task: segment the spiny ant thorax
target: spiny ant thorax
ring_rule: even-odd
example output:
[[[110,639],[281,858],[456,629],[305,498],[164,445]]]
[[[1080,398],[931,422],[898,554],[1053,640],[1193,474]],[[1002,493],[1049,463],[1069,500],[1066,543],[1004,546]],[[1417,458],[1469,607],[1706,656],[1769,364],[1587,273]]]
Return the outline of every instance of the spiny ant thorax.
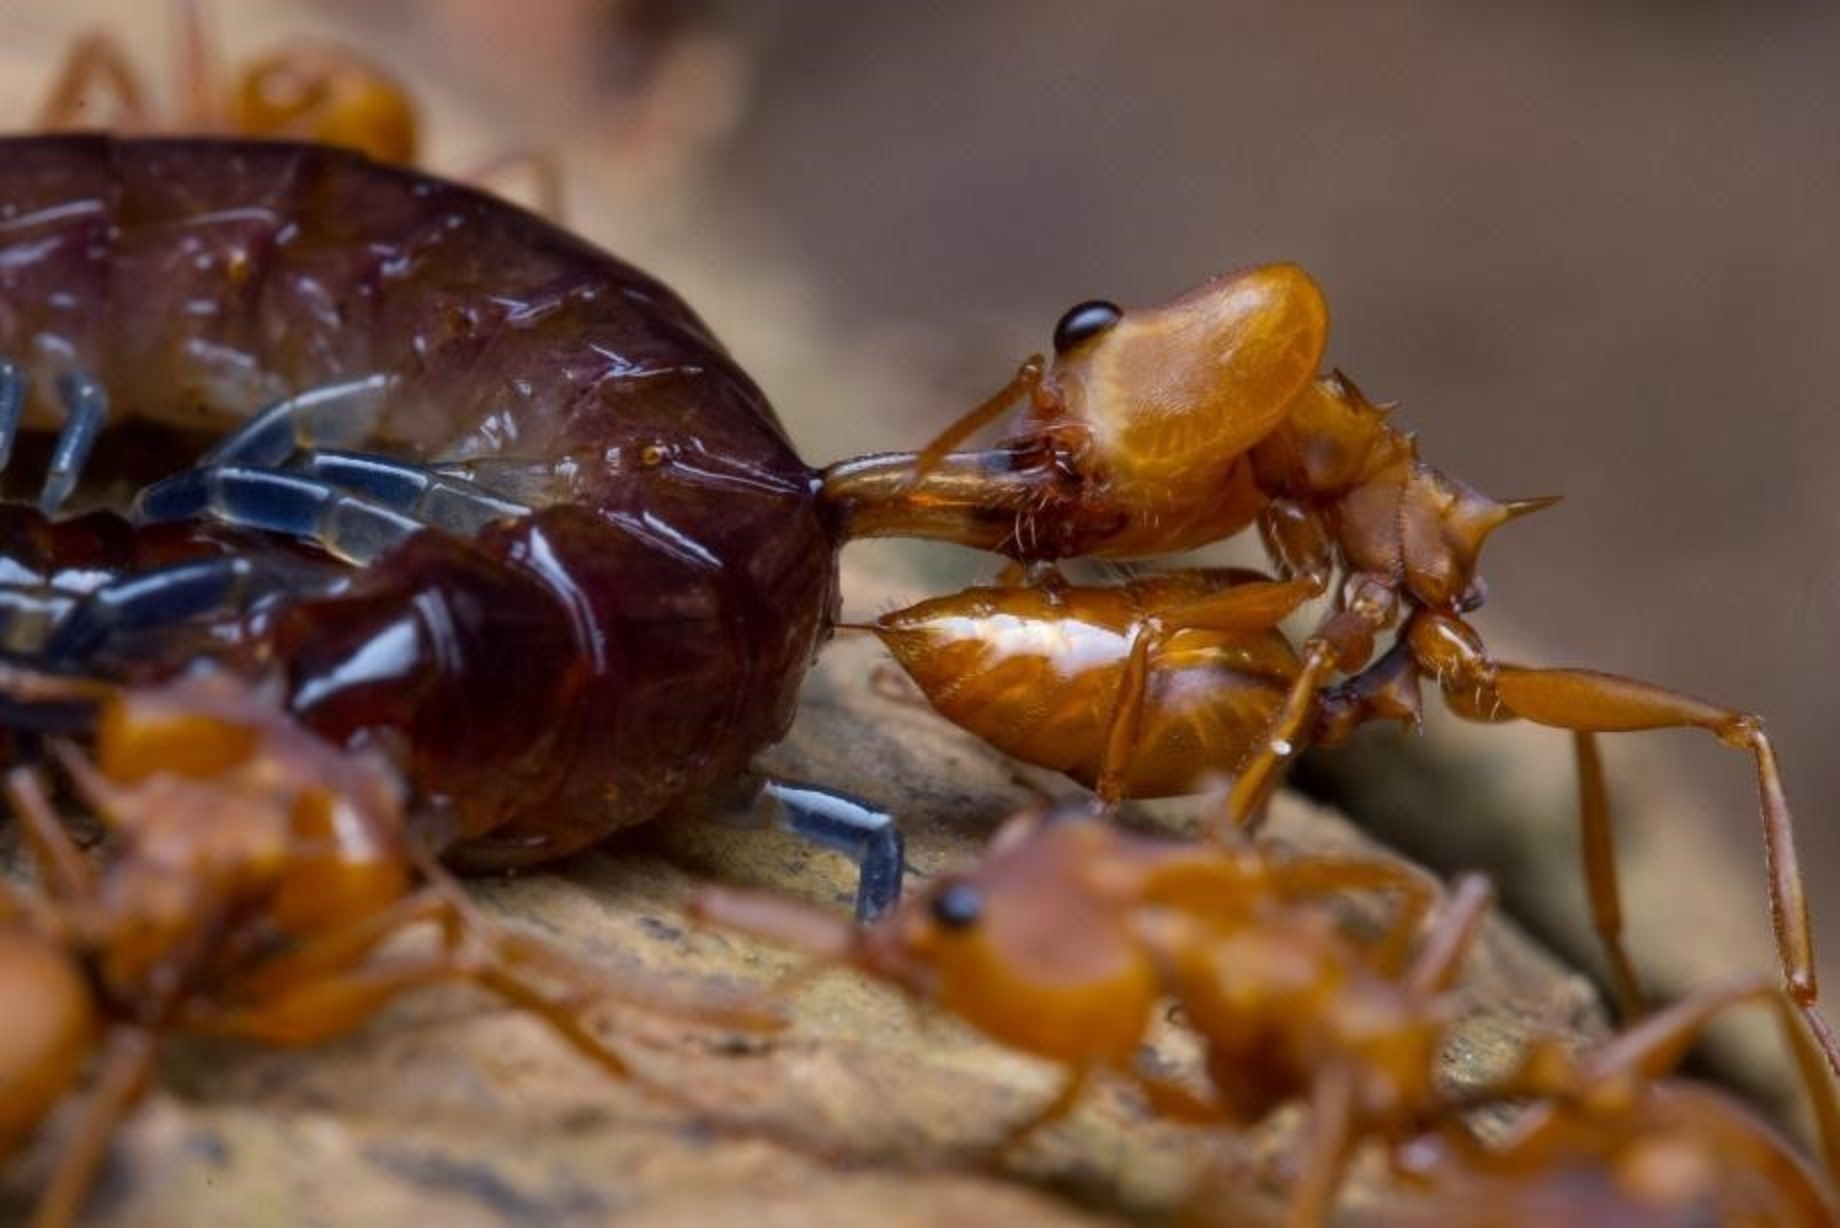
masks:
[[[1391,405],[1375,406],[1340,372],[1316,380],[1299,398],[1288,419],[1252,452],[1260,488],[1276,499],[1288,500],[1318,517],[1347,570],[1391,578],[1417,605],[1463,612],[1481,604],[1485,591],[1475,565],[1484,539],[1504,522],[1548,505],[1551,500],[1496,501],[1418,459],[1414,438],[1393,428],[1387,420]]]

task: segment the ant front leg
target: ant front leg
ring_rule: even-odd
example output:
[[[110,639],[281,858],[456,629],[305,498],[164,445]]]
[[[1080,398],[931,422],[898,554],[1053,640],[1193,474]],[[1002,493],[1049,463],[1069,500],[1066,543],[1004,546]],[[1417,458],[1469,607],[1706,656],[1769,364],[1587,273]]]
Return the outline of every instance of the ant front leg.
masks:
[[[1248,580],[1232,571],[1194,571],[1166,573],[1161,579],[1174,585],[1192,588],[1178,597],[1152,599],[1131,630],[1131,642],[1115,694],[1094,788],[1101,812],[1110,812],[1130,791],[1129,775],[1141,746],[1141,735],[1156,654],[1170,638],[1185,630],[1248,634],[1268,631],[1320,590],[1309,578],[1284,581]]]
[[[1792,821],[1775,754],[1757,715],[1719,706],[1639,680],[1589,670],[1534,668],[1492,661],[1475,631],[1455,615],[1424,614],[1414,619],[1406,635],[1421,670],[1437,678],[1455,710],[1483,721],[1517,717],[1578,734],[1584,805],[1584,849],[1599,934],[1614,966],[1629,967],[1620,939],[1610,814],[1589,734],[1674,728],[1702,728],[1714,734],[1725,745],[1752,753],[1756,766],[1772,922],[1785,989],[1803,1015],[1833,1070],[1840,1074],[1840,1042],[1815,1007],[1818,989],[1806,892],[1793,837]],[[1622,992],[1633,999],[1633,985]]]
[[[109,1031],[91,1088],[66,1145],[56,1159],[54,1170],[31,1220],[32,1228],[66,1228],[74,1223],[120,1122],[148,1085],[157,1051],[156,1037],[139,1026],[121,1025]]]
[[[1257,824],[1277,780],[1277,772],[1299,753],[1319,711],[1322,692],[1336,672],[1355,669],[1372,656],[1375,636],[1392,622],[1397,610],[1398,598],[1392,585],[1380,577],[1365,575],[1349,578],[1344,605],[1328,614],[1302,647],[1300,668],[1261,741],[1250,746],[1235,770],[1235,778],[1225,805],[1214,825],[1217,831],[1244,830]],[[1294,582],[1315,585],[1313,577]]]

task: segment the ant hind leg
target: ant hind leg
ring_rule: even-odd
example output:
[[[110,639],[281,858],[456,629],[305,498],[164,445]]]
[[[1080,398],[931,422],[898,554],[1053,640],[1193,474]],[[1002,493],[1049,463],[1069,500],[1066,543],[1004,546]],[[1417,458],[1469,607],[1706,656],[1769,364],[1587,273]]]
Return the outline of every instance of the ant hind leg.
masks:
[[[1417,617],[1406,633],[1421,670],[1438,679],[1456,710],[1486,721],[1516,717],[1583,735],[1674,728],[1703,728],[1732,748],[1751,752],[1756,768],[1772,923],[1785,987],[1834,1071],[1840,1075],[1840,1041],[1816,1008],[1818,989],[1807,894],[1794,840],[1792,820],[1775,754],[1759,717],[1638,680],[1590,670],[1528,667],[1492,661],[1475,631],[1454,616],[1438,614]],[[1613,951],[1619,943],[1614,893],[1603,893],[1601,885],[1614,882],[1613,852],[1608,834],[1610,812],[1597,784],[1592,783],[1595,746],[1580,740],[1587,873],[1593,883],[1600,932]]]

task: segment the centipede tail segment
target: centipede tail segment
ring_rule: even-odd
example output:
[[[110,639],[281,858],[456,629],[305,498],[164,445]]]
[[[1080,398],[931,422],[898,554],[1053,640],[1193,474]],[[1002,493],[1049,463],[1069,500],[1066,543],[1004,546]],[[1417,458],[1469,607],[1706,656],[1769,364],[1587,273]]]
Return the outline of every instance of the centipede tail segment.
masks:
[[[1490,533],[1554,499],[1492,500],[1419,459],[1416,443],[1341,374],[1318,375],[1327,339],[1327,310],[1319,287],[1297,266],[1275,265],[1224,276],[1162,307],[1130,312],[1099,301],[1074,307],[1055,330],[1053,359],[1030,358],[1004,388],[921,451],[848,460],[825,471],[825,494],[851,535],[931,538],[998,552],[1028,567],[1039,591],[978,590],[884,617],[875,628],[942,711],[1021,758],[1065,771],[1097,788],[1102,800],[1190,791],[1211,772],[1234,777],[1216,824],[1223,832],[1256,824],[1281,770],[1305,745],[1334,743],[1369,718],[1418,720],[1420,679],[1431,679],[1457,714],[1480,721],[1526,720],[1574,732],[1580,769],[1583,851],[1594,916],[1626,1014],[1640,1013],[1641,991],[1623,947],[1611,821],[1594,739],[1600,733],[1699,727],[1754,760],[1772,917],[1783,982],[1838,1073],[1840,1045],[1820,1013],[1807,898],[1776,758],[1759,717],[1636,680],[1590,670],[1525,666],[1494,660],[1468,618],[1486,596],[1477,556]],[[1060,583],[1051,565],[1069,558],[1131,559],[1188,549],[1256,527],[1278,578],[1217,573],[1148,581],[1109,595]],[[1294,652],[1275,628],[1284,613],[1315,594],[1331,599],[1328,611]],[[1016,426],[990,448],[967,447],[972,435],[1019,405]]]

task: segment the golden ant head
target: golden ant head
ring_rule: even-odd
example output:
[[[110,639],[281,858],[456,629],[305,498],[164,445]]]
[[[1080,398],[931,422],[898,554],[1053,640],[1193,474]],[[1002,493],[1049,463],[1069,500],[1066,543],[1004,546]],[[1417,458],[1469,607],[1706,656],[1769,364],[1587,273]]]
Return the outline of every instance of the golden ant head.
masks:
[[[1156,971],[1135,940],[1115,902],[1091,887],[1092,858],[1103,853],[1106,832],[1094,822],[1028,813],[1005,826],[982,863],[966,873],[943,879],[864,934],[852,963],[937,1004],[1000,1041],[1045,1057],[1076,1061],[1127,1056],[1141,1039],[1159,992]]]
[[[230,99],[234,127],[252,135],[297,138],[355,149],[383,162],[413,163],[417,149],[417,122],[406,91],[389,75],[341,47],[316,44],[298,44],[252,63],[239,79]]]
[[[1083,303],[1064,316],[1055,334],[1056,354],[1043,386],[1050,399],[1057,400],[1066,420],[1084,424],[1097,462],[1114,478],[1189,479],[1203,488],[1281,420],[1317,371],[1327,340],[1327,307],[1318,285],[1300,266],[1280,264],[1224,275],[1160,307],[1123,312],[1106,303]],[[1206,497],[1206,489],[1171,492],[1181,497]]]

